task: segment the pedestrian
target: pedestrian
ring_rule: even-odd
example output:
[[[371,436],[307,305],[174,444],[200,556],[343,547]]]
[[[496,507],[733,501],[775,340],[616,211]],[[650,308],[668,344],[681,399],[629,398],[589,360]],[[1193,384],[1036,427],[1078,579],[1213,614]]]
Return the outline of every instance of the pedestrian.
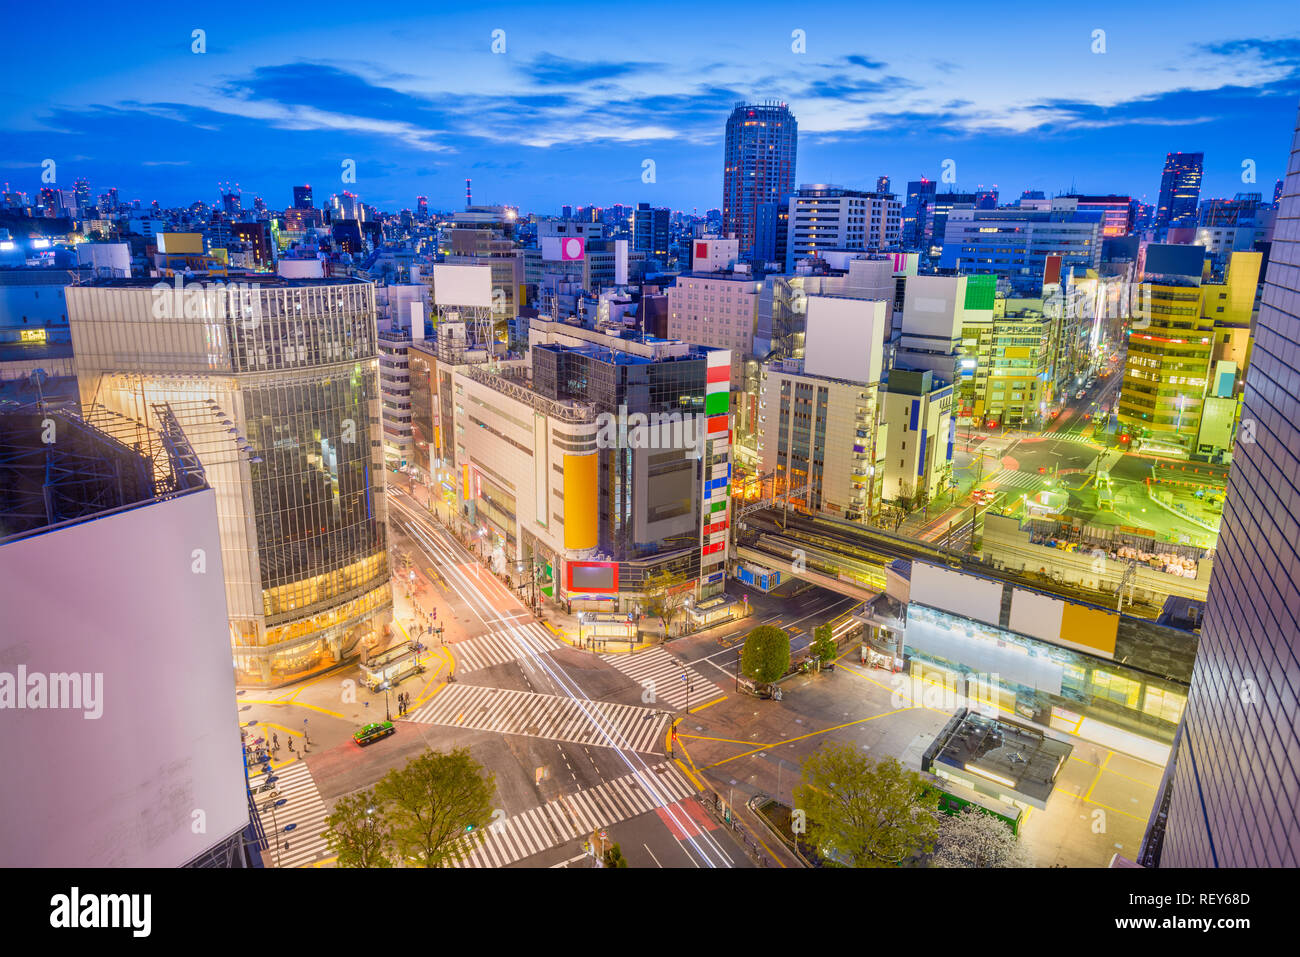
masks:
[[[273,732],[272,740],[274,749],[279,749],[278,735]]]
[[[292,737],[287,738],[287,745],[289,752],[293,753],[295,751]]]

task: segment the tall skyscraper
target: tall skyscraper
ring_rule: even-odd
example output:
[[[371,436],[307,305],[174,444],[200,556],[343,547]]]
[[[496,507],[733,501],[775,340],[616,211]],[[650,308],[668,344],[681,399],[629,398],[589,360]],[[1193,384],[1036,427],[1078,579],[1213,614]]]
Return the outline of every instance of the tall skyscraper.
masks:
[[[740,240],[739,255],[742,260],[771,260],[776,254],[777,215],[794,189],[797,146],[797,122],[785,103],[769,101],[761,104],[737,104],[726,124],[723,187],[723,232]],[[769,207],[766,213],[770,221],[764,232],[769,249],[758,249],[759,228],[764,204]]]
[[[1204,158],[1204,153],[1180,153],[1167,153],[1156,211],[1156,225],[1159,229],[1194,226],[1196,222]]]
[[[890,177],[883,175],[877,178],[876,188],[876,192],[881,193],[890,193]]]
[[[238,683],[274,687],[323,671],[358,654],[365,643],[376,641],[391,616],[392,600],[387,555],[376,341],[376,308],[372,284],[351,279],[299,280],[247,275],[235,283],[175,279],[174,285],[147,279],[106,279],[67,288],[68,315],[83,409],[87,417],[105,412],[159,430],[162,408],[170,408],[215,489],[221,556],[190,555],[196,566],[224,570],[232,657]]]
[[[1256,328],[1253,354],[1245,385],[1242,433],[1236,445],[1190,695],[1169,775],[1172,791],[1161,845],[1157,822],[1144,847],[1163,867],[1294,867],[1300,864],[1300,720],[1300,553],[1300,503],[1295,490],[1300,483],[1300,225],[1300,117],[1298,121]]]
[[[297,209],[309,209],[313,208],[313,200],[312,189],[310,185],[293,186],[293,206]]]

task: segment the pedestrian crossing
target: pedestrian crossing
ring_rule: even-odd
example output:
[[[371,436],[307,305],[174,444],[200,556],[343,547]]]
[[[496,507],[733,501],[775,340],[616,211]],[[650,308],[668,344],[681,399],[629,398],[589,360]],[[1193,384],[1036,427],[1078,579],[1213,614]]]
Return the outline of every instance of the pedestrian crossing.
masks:
[[[1042,485],[1042,476],[1037,473],[1032,473],[1015,470],[1005,470],[992,479],[998,488],[1014,488],[1038,490]]]
[[[266,857],[270,865],[283,868],[307,866],[334,855],[323,834],[328,813],[306,764],[300,760],[272,772],[274,779],[271,791],[258,791],[266,782],[266,773],[250,776],[249,782],[269,847]]]
[[[648,704],[666,704],[677,710],[702,704],[724,693],[721,689],[660,646],[645,651],[628,654],[608,654],[599,656],[643,688],[642,701]],[[684,673],[689,679],[689,685],[683,678]]]
[[[575,792],[510,817],[503,818],[488,826],[472,844],[474,848],[454,866],[466,868],[503,867],[579,838],[587,838],[595,831],[691,796],[698,790],[672,762],[663,762],[649,768],[608,781],[598,786]],[[684,815],[680,809],[674,813]]]
[[[669,716],[653,709],[615,703],[461,684],[448,685],[428,702],[405,716],[408,721],[480,730],[501,734],[525,735],[581,744],[653,752],[661,746]]]
[[[508,630],[501,630],[448,646],[455,658],[457,674],[467,673],[561,648],[562,644],[542,623],[530,622]]]

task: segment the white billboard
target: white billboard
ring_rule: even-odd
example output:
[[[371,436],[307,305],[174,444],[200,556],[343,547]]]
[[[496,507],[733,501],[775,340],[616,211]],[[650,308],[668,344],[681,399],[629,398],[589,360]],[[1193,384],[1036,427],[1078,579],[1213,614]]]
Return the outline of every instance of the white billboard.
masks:
[[[1065,603],[1049,596],[1014,587],[1008,627],[1018,633],[1053,643],[1059,644]]]
[[[910,594],[911,601],[994,625],[1000,622],[1003,584],[918,561],[913,561],[911,569]]]
[[[0,604],[4,621],[0,642],[0,763],[6,783],[0,796],[0,867],[178,867],[248,825],[248,813],[214,492],[206,490],[0,545]]]
[[[804,373],[862,383],[879,382],[882,366],[884,341],[891,314],[883,301],[813,295],[806,298],[807,310]]]
[[[433,294],[435,303],[440,306],[492,307],[492,289],[491,266],[482,265],[434,264],[433,269]]]

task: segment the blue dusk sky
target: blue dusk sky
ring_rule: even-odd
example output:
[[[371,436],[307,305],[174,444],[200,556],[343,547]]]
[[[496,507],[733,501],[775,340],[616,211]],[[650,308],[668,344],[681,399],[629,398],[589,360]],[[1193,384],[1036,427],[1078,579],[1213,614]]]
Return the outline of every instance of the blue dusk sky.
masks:
[[[1300,99],[1300,4],[1273,2],[1092,3],[1058,8],[1042,3],[613,3],[162,4],[29,3],[7,11],[6,92],[0,112],[0,180],[33,194],[40,186],[41,161],[53,158],[59,187],[86,176],[94,194],[116,185],[124,198],[174,205],[217,200],[219,181],[232,181],[277,209],[290,204],[292,184],[309,183],[319,201],[346,188],[387,211],[411,206],[424,193],[435,210],[463,206],[465,177],[473,178],[475,200],[550,214],[563,205],[649,202],[698,213],[720,205],[724,124],[737,100],[785,100],[799,123],[797,180],[870,188],[883,173],[900,194],[910,179],[938,179],[945,159],[954,160],[957,189],[999,186],[1005,199],[1026,190],[1130,193],[1154,203],[1166,151],[1205,152],[1204,197],[1272,191],[1285,166]],[[341,182],[342,163],[356,161],[356,185]],[[205,30],[206,53],[192,52],[194,30]],[[656,182],[641,182],[645,159],[654,159]],[[1254,160],[1256,183],[1242,182],[1245,160]],[[504,52],[493,53],[493,31],[504,31]]]

